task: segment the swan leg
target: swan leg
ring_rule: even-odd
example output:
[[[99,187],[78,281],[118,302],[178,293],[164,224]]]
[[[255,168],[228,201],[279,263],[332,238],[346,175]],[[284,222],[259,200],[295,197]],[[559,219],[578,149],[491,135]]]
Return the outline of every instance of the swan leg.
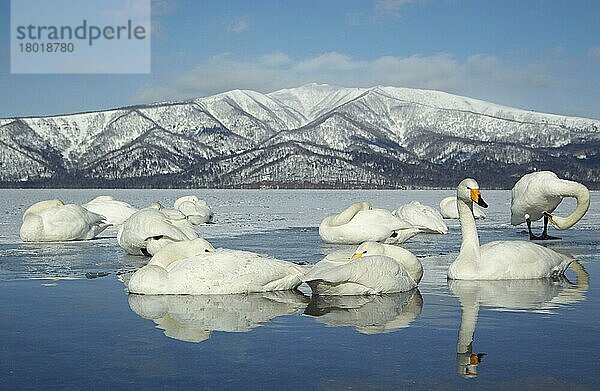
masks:
[[[544,228],[542,234],[539,238],[539,239],[544,240],[552,240],[561,239],[558,237],[556,237],[548,235],[547,231],[548,227],[548,217],[545,213],[544,216]]]
[[[532,225],[530,218],[526,218],[526,221],[528,229],[530,240],[539,240],[543,239],[539,236],[534,235],[531,228],[531,223]]]

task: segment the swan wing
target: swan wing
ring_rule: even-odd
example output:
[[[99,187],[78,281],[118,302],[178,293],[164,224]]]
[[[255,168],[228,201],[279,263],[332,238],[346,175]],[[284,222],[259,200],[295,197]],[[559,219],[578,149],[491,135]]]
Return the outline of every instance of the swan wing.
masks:
[[[486,279],[530,279],[550,277],[561,275],[573,260],[572,258],[540,245],[534,243],[522,241],[494,241],[481,246],[480,251],[481,256],[480,267],[480,275]]]
[[[556,187],[556,183],[561,180],[553,172],[547,171],[541,171],[524,175],[515,185],[511,191],[511,225],[517,225],[525,222],[524,214],[529,214],[532,221],[542,219],[544,211],[551,212],[562,202],[562,197],[559,193]]]
[[[392,258],[384,256],[368,256],[343,263],[335,267],[324,267],[319,270],[311,270],[304,279],[308,282],[321,280],[331,285],[337,285],[349,283],[356,284],[365,287],[372,293],[397,292],[409,290],[415,287],[416,284],[400,264]]]
[[[273,290],[293,289],[300,285],[302,276],[305,270],[300,266],[287,262],[265,257],[251,252],[225,249],[219,249],[214,252],[199,255],[172,263],[168,268],[170,283],[178,288],[176,293],[185,294],[224,293],[263,292]]]

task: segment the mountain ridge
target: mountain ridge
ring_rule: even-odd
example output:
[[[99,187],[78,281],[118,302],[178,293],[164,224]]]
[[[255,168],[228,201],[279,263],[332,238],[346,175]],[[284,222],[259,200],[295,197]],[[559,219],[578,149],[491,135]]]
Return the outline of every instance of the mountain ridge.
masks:
[[[0,187],[71,185],[91,183],[104,187],[126,182],[132,186],[169,185],[168,176],[173,177],[175,187],[268,187],[283,186],[334,187],[351,183],[358,187],[453,187],[463,176],[488,177],[495,187],[511,187],[519,176],[536,169],[551,169],[566,178],[580,181],[593,188],[600,188],[598,149],[600,142],[600,120],[533,112],[437,91],[380,86],[361,88],[310,84],[264,94],[249,90],[233,90],[207,97],[64,115],[0,119]],[[252,156],[254,167],[243,165],[232,171],[233,160]],[[340,172],[334,173],[326,165],[333,164]],[[302,175],[293,172],[295,165],[302,168]]]

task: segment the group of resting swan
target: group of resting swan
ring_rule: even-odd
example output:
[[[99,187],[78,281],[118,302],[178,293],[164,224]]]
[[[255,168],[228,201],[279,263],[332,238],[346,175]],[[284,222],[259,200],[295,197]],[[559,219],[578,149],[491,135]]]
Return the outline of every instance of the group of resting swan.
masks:
[[[360,243],[351,257],[338,252],[329,255],[311,268],[245,251],[215,248],[191,228],[189,216],[199,216],[192,204],[204,205],[196,198],[174,203],[180,209],[166,209],[157,204],[137,211],[128,204],[120,205],[122,212],[108,215],[91,212],[86,205],[113,202],[120,203],[108,197],[100,197],[82,207],[62,204],[59,200],[45,201],[34,205],[25,212],[21,236],[25,240],[66,240],[89,239],[99,232],[108,221],[119,225],[118,242],[129,254],[153,256],[148,263],[133,274],[128,282],[128,288],[131,293],[155,295],[166,294],[225,294],[292,290],[305,281],[315,295],[356,295],[404,292],[417,287],[423,275],[423,265],[411,252],[389,243],[399,243],[421,231],[446,233],[448,228],[437,221],[439,213],[432,208],[413,202],[392,212],[373,208],[366,202],[354,204],[341,213],[325,218],[319,228],[320,237],[331,243]],[[475,222],[474,203],[486,209],[478,183],[469,177],[458,184],[455,201],[462,234],[462,242],[458,256],[449,266],[447,276],[453,280],[494,280],[535,279],[562,275],[573,259],[537,244],[524,241],[496,241],[480,246]],[[589,193],[583,185],[558,179],[553,173],[539,172],[524,176],[513,189],[513,224],[519,221],[518,214],[528,222],[544,217],[560,229],[571,227],[589,209]],[[575,196],[578,203],[575,213],[564,219],[552,215],[562,196]],[[64,228],[64,237],[51,236],[65,220],[81,219],[81,226],[87,226],[87,232],[69,232]],[[560,191],[544,192],[553,176],[564,186]],[[190,215],[182,214],[181,204],[189,202]],[[61,210],[65,211],[60,219],[54,220]],[[198,217],[194,222],[203,221]]]

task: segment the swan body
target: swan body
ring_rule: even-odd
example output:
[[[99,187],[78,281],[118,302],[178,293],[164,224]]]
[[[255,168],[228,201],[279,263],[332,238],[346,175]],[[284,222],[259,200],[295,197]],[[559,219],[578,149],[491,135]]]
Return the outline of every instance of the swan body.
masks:
[[[448,228],[443,219],[442,215],[435,209],[429,206],[424,205],[417,201],[413,201],[396,209],[392,214],[411,224],[422,232],[429,233],[434,233],[445,234],[448,232]]]
[[[531,279],[561,276],[573,259],[569,257],[542,246],[530,242],[520,241],[496,241],[480,246],[472,209],[474,201],[485,207],[487,206],[481,197],[479,187],[475,180],[468,178],[460,183],[457,189],[457,199],[462,235],[462,242],[458,257],[449,267],[447,276],[451,279],[472,280],[496,280],[519,279]]]
[[[71,204],[65,204],[60,200],[54,199],[39,202],[34,204],[27,209],[23,216],[23,222],[20,229],[20,236],[23,241],[30,242],[43,242],[62,241],[85,240],[92,239],[108,226],[104,223],[104,216],[89,211],[79,205]]]
[[[570,228],[582,218],[589,208],[590,202],[589,190],[583,184],[558,178],[556,174],[550,171],[540,171],[527,174],[517,181],[511,192],[511,225],[517,225],[527,222],[530,228],[531,221],[536,221],[545,216],[557,229],[562,230]],[[552,213],[565,197],[574,197],[577,202],[576,209],[567,217],[554,216]],[[531,238],[538,239],[532,233],[529,227]],[[546,235],[545,227],[542,237]],[[547,220],[544,225],[547,227]]]
[[[148,207],[148,208],[157,210],[161,212],[170,222],[185,233],[188,237],[192,238],[196,238],[197,234],[192,224],[186,215],[180,211],[176,209],[163,207],[159,202],[152,202]]]
[[[319,233],[321,237],[326,243],[343,244],[359,244],[366,241],[370,241],[390,243],[401,243],[420,232],[409,223],[402,220],[386,210],[380,209],[372,209],[371,205],[367,202],[359,202],[351,205],[339,214],[328,216],[321,223],[319,227]]]
[[[308,284],[315,295],[352,295],[394,293],[408,291],[416,287],[421,279],[423,271],[420,261],[410,252],[400,247],[372,242],[365,242],[358,247],[352,258],[340,257],[336,255],[326,257],[315,265],[304,277],[304,281]]]
[[[440,208],[441,214],[444,219],[459,219],[458,212],[457,202],[456,196],[450,196],[443,199],[440,203]],[[473,212],[475,219],[485,219],[486,215],[480,208],[474,205]]]
[[[178,210],[185,215],[190,223],[194,225],[197,225],[211,222],[213,218],[213,214],[205,201],[199,199],[195,196],[185,196],[177,199],[174,204],[174,208]]]
[[[135,213],[120,226],[117,236],[117,240],[120,246],[128,253],[134,255],[152,255],[167,244],[173,242],[193,240],[198,237],[196,231],[181,228],[176,225],[160,210],[150,208],[146,208]]]
[[[111,196],[99,196],[81,206],[91,212],[104,216],[106,224],[111,226],[118,227],[134,213],[137,212],[138,209],[125,202],[116,200]]]
[[[255,253],[245,251],[226,249],[212,250],[212,246],[202,239],[197,239],[186,244],[195,247],[195,255],[188,257],[186,253],[175,257],[165,256],[166,262],[153,260],[133,274],[128,284],[129,293],[153,295],[166,294],[229,294],[291,290],[297,288],[302,282],[301,278],[305,272],[304,267],[288,262],[266,257]],[[163,253],[170,253],[170,247],[177,244],[170,244],[157,253],[154,257],[161,257]]]

